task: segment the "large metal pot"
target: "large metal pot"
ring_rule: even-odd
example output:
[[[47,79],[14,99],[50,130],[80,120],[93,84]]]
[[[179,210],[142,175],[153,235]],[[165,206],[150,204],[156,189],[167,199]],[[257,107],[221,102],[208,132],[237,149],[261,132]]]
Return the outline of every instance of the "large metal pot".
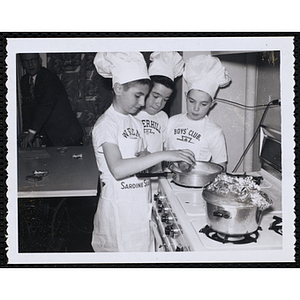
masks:
[[[178,184],[188,187],[203,187],[214,180],[218,174],[224,171],[223,167],[217,164],[209,162],[197,161],[194,166],[187,170],[182,170],[174,163],[170,164],[169,169],[174,173],[173,177],[173,181]]]
[[[169,168],[171,172],[153,173],[138,173],[137,176],[138,178],[161,177],[166,177],[171,174],[173,181],[177,184],[187,187],[203,187],[214,180],[218,174],[224,171],[223,167],[219,165],[214,163],[208,162],[197,161],[194,166],[186,170],[181,170],[177,163],[170,163]]]
[[[220,195],[214,192],[204,189],[202,194],[204,199],[206,203],[206,217],[208,225],[214,230],[221,233],[228,235],[239,235],[250,234],[256,231],[260,224],[262,217],[263,213],[263,209],[258,207],[253,204],[249,203],[238,202],[234,196],[226,196]],[[266,199],[272,203],[266,195]]]

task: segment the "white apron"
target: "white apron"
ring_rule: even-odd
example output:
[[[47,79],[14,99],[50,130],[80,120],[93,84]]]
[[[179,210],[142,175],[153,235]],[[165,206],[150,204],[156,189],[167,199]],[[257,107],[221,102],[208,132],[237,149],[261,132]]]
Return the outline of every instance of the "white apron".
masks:
[[[154,246],[152,234],[150,229],[151,211],[151,193],[150,180],[140,180],[135,176],[125,179],[117,181],[112,175],[102,188],[96,213],[94,217],[94,229],[92,237],[92,246],[95,252],[137,252],[154,251]],[[142,151],[143,143],[141,139],[126,139],[121,136],[118,140],[118,144],[123,158],[134,157],[135,151]]]
[[[92,240],[92,246],[95,251],[131,252],[133,251],[138,252],[153,251],[153,245],[152,236],[150,231],[151,205],[148,201],[151,196],[149,180],[140,180],[135,177],[120,181],[117,181],[113,178],[103,187],[94,219],[94,228]]]

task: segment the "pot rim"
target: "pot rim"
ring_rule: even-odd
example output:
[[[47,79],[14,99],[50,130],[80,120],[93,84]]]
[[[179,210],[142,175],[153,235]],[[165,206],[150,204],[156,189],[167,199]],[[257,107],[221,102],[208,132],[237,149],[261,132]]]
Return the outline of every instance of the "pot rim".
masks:
[[[224,172],[224,170],[223,166],[220,165],[215,163],[204,161],[196,161],[196,164],[188,171],[183,171],[179,169],[175,162],[170,163],[168,168],[174,173],[180,175],[185,175],[192,176],[192,175],[204,177],[208,177],[213,176],[220,173]],[[194,166],[198,166],[205,165],[213,166],[215,169],[214,171],[205,173],[198,173],[202,171],[200,170],[194,170],[192,169],[196,167]]]

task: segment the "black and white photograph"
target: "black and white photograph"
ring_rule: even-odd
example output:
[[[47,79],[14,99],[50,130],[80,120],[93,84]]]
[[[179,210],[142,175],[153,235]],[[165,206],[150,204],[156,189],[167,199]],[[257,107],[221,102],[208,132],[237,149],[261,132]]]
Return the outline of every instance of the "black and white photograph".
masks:
[[[7,110],[8,210],[7,223],[8,264],[55,264],[182,263],[258,263],[295,262],[294,163],[294,56],[293,36],[219,37],[101,38],[8,38],[7,43]]]

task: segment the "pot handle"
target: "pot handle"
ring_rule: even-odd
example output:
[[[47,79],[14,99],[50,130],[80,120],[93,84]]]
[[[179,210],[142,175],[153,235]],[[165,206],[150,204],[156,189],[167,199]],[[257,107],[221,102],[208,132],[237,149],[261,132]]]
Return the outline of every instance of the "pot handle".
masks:
[[[230,212],[223,210],[218,210],[220,211],[215,211],[213,212],[213,216],[218,217],[222,217],[226,219],[231,219],[231,217]]]
[[[170,172],[153,173],[147,173],[139,172],[141,173],[137,173],[135,174],[137,178],[143,178],[158,177],[167,177]]]

